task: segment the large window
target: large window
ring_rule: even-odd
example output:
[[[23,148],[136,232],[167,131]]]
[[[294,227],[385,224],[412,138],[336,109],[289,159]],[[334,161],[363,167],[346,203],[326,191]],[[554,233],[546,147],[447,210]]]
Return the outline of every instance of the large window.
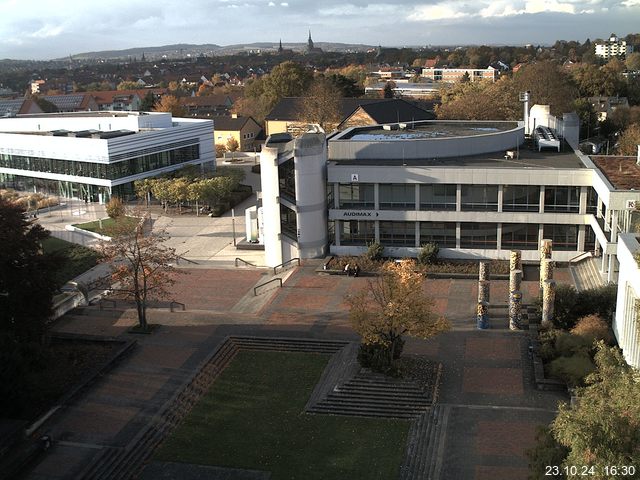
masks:
[[[341,245],[366,245],[375,241],[375,221],[352,220],[350,221],[342,221],[341,226],[341,238],[340,236]]]
[[[380,243],[383,245],[415,246],[415,222],[402,222],[380,221]]]
[[[560,251],[576,251],[577,249],[578,226],[574,225],[548,224],[545,224],[543,230],[543,237],[546,239],[551,239],[553,242],[553,249]]]
[[[462,211],[498,211],[498,185],[462,185]]]
[[[390,209],[411,210],[415,210],[415,184],[379,184],[379,205],[380,209]]]
[[[279,192],[280,196],[295,204],[296,193],[295,195],[295,180],[294,159],[292,158],[278,165]]]
[[[520,211],[529,212],[539,212],[540,196],[540,186],[512,185],[505,185],[503,188],[503,211],[508,212],[516,212]]]
[[[420,244],[431,243],[435,243],[442,247],[456,248],[456,222],[420,222]]]
[[[457,188],[455,184],[424,184],[420,186],[420,210],[449,211],[455,211],[457,202],[456,199],[456,192]]]
[[[506,250],[515,249],[528,250],[537,250],[538,246],[539,224],[520,224],[502,223],[501,249]]]
[[[21,170],[52,173],[84,177],[113,180],[193,160],[197,160],[199,156],[199,145],[192,145],[172,150],[144,155],[107,164],[81,161],[22,156],[7,154],[0,154],[0,167],[11,168]]]
[[[286,206],[281,204],[280,206],[281,222],[281,233],[297,241],[297,221],[296,212]]]
[[[579,187],[571,187],[567,186],[551,187],[547,186],[545,189],[544,212],[575,213],[579,213]]]
[[[374,184],[358,184],[340,184],[339,189],[339,207],[342,209],[373,209],[375,205],[374,200]]]
[[[497,249],[497,224],[493,223],[461,223],[461,248],[490,249]]]

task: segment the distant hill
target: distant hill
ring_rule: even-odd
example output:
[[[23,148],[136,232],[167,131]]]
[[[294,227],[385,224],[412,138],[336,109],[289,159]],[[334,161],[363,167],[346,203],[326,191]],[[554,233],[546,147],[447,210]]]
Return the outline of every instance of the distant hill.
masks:
[[[139,47],[121,50],[110,50],[80,53],[70,56],[75,60],[120,59],[135,58],[139,60],[144,53],[146,59],[171,58],[183,58],[189,56],[215,56],[236,54],[241,52],[270,51],[275,51],[279,47],[279,42],[256,42],[256,43],[222,46],[214,44],[178,44],[150,47]],[[364,51],[374,48],[374,46],[359,44],[351,44],[324,42],[314,42],[315,46],[329,52]],[[304,43],[283,43],[283,48],[296,51],[304,51],[308,45]]]

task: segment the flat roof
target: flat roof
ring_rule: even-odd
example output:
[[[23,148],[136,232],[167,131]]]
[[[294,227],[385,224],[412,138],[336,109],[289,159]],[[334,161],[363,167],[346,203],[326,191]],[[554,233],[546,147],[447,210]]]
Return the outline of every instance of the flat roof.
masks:
[[[445,138],[475,136],[508,131],[518,127],[518,122],[476,122],[472,121],[466,122],[427,121],[416,125],[406,121],[407,128],[399,129],[397,125],[389,126],[386,129],[382,126],[357,128],[337,140],[366,141],[398,141],[416,139]]]
[[[561,153],[554,149],[544,149],[539,152],[530,144],[522,145],[516,152],[516,159],[505,158],[505,151],[470,156],[437,158],[411,159],[343,159],[329,158],[329,160],[337,165],[363,165],[367,166],[398,165],[436,167],[501,168],[538,168],[561,169],[581,169],[587,167],[574,152],[568,144],[564,142]]]
[[[637,163],[637,157],[633,156],[591,156],[590,158],[598,168],[606,177],[616,190],[640,190],[640,167]]]

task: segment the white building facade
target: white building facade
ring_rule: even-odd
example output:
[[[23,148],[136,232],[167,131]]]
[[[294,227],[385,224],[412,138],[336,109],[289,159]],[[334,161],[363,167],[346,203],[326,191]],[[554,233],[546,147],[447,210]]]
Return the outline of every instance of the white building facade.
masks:
[[[595,55],[602,58],[607,59],[618,56],[625,56],[631,54],[633,51],[633,47],[624,40],[620,40],[615,34],[611,34],[609,40],[602,43],[595,43]]]
[[[208,168],[215,168],[215,157],[213,137],[213,123],[208,120],[172,118],[170,113],[110,112],[76,112],[78,113],[31,115],[0,119],[0,187],[27,190],[94,201],[104,201],[112,195],[123,197],[133,196],[133,181],[175,170],[187,165],[201,165]]]

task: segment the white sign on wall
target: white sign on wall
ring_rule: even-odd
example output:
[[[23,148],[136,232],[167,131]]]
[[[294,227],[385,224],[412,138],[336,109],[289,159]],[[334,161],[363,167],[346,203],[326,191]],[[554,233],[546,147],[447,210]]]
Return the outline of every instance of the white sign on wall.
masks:
[[[351,175],[351,182],[358,182],[359,180],[359,174],[353,173]]]

